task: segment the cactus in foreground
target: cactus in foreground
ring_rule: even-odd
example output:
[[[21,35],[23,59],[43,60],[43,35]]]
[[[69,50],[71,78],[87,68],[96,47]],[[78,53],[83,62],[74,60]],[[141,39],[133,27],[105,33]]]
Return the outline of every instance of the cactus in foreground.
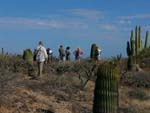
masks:
[[[91,51],[90,56],[91,59],[95,59],[95,55],[96,53],[95,54],[97,47],[97,46],[94,42],[91,47]]]
[[[146,31],[146,35],[144,48],[148,48],[148,31]]]
[[[119,79],[117,71],[115,67],[111,64],[101,64],[98,69],[97,76],[96,85],[95,83],[94,100],[93,109],[93,113],[117,113],[118,109],[118,103],[119,105],[118,96],[119,96],[118,89],[118,83]]]
[[[25,51],[24,49],[23,55],[23,59],[28,62],[31,62],[32,64],[33,60],[33,55],[31,50],[30,49],[26,49]]]

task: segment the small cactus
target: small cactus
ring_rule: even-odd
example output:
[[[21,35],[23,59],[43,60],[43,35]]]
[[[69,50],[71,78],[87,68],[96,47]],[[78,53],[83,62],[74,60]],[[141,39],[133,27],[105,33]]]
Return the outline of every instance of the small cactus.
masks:
[[[26,49],[25,51],[24,49],[23,55],[23,59],[28,62],[31,62],[32,64],[33,60],[33,55],[31,50],[30,49]]]

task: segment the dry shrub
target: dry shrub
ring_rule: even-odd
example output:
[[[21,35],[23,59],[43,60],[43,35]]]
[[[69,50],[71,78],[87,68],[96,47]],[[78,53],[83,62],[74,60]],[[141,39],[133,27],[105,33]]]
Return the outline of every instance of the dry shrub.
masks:
[[[133,87],[137,87],[150,88],[150,72],[129,72],[127,73],[123,76],[121,81],[126,85],[133,86]]]

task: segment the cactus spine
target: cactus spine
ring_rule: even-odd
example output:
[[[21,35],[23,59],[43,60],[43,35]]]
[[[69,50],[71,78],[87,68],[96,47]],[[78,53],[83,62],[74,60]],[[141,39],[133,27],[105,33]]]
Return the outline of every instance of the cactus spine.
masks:
[[[148,31],[146,31],[146,35],[144,48],[148,48]]]
[[[93,113],[117,113],[118,109],[118,94],[119,96],[118,89],[118,83],[119,79],[118,74],[115,68],[112,64],[103,64],[99,66],[97,74],[97,78],[95,86],[94,96]]]

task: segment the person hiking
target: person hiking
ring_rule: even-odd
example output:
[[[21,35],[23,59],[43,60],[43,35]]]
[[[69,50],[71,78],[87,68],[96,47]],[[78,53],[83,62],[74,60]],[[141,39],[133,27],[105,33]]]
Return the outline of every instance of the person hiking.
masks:
[[[43,44],[42,41],[40,41],[38,47],[37,48],[37,52],[36,59],[38,67],[38,76],[42,76],[43,67],[44,63],[47,59],[48,57],[46,49]]]
[[[53,53],[52,49],[48,48],[47,49],[48,59],[48,63],[51,62],[52,62],[52,57]]]
[[[74,51],[75,59],[76,60],[79,62],[80,62],[80,58],[83,53],[83,51],[79,48],[78,48]]]
[[[71,53],[69,45],[68,48],[67,46],[65,51],[66,57],[66,61],[70,61],[72,59],[70,57]]]
[[[59,50],[59,57],[61,61],[65,61],[65,51],[63,45],[60,45]]]
[[[102,51],[100,47],[98,47],[98,60],[101,60],[101,55]]]
[[[96,65],[98,63],[100,59],[100,55],[102,50],[101,51],[100,47],[96,46],[95,55],[94,54],[95,58],[94,58],[96,62]]]

